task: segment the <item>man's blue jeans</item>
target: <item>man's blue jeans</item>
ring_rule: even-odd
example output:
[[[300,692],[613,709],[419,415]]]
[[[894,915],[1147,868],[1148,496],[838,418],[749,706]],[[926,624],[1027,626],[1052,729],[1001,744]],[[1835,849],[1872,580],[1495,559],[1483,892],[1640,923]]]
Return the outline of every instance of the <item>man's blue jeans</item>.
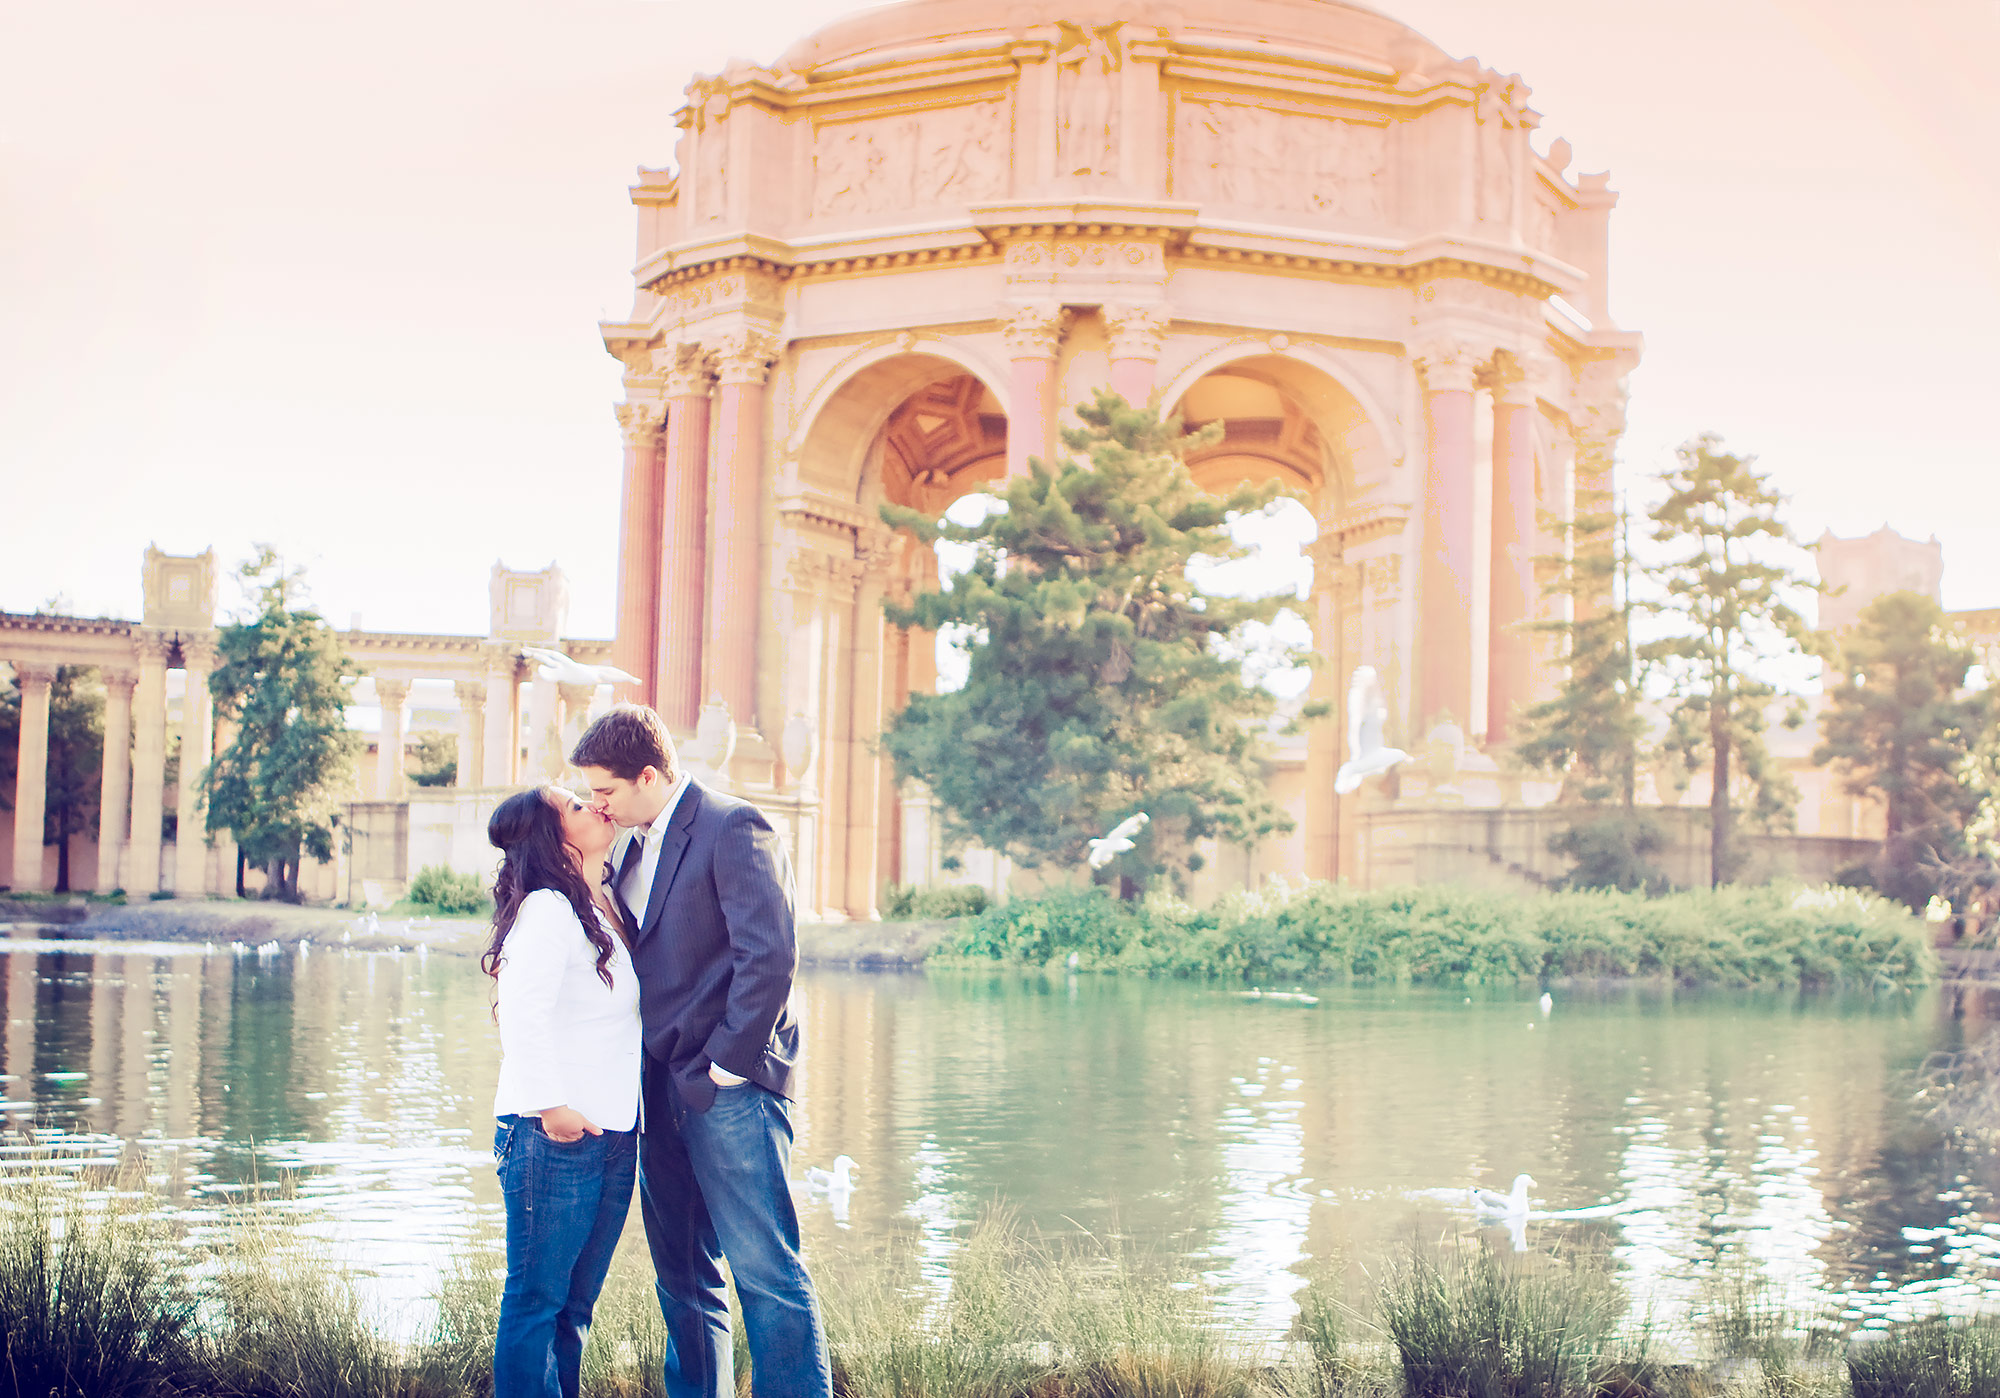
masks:
[[[638,1133],[608,1131],[567,1144],[546,1136],[537,1116],[499,1117],[494,1147],[505,1206],[507,1271],[498,1322],[494,1363],[495,1398],[578,1398],[580,1361],[596,1302],[629,1210],[636,1169]]]
[[[800,1255],[800,1225],[787,1180],[793,1132],[788,1101],[753,1083],[719,1089],[707,1112],[695,1112],[682,1102],[665,1068],[648,1059],[640,1194],[662,1311],[671,1341],[663,1372],[668,1398],[735,1398],[728,1302],[720,1265],[725,1255],[742,1305],[752,1372],[752,1398],[831,1398],[831,1372],[819,1304]]]

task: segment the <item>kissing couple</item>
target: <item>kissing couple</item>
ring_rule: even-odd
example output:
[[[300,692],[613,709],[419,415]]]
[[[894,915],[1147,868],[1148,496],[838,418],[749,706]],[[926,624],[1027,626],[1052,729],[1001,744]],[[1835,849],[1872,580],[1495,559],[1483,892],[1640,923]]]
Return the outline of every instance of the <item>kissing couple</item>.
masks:
[[[507,1265],[493,1362],[496,1398],[577,1398],[581,1357],[595,1303],[628,1214],[635,1177],[667,1338],[663,1380],[668,1398],[735,1398],[729,1306],[721,1266],[726,1257],[742,1305],[755,1398],[831,1398],[830,1366],[819,1302],[800,1255],[800,1226],[788,1182],[800,1023],[790,1003],[797,966],[793,874],[775,828],[756,806],[701,786],[681,770],[667,728],[652,708],[619,704],[592,723],[569,756],[589,787],[588,798],[548,785],[509,795],[489,819],[489,840],[500,849],[493,932],[481,964],[494,979],[502,1050],[494,1150],[505,1204]]]

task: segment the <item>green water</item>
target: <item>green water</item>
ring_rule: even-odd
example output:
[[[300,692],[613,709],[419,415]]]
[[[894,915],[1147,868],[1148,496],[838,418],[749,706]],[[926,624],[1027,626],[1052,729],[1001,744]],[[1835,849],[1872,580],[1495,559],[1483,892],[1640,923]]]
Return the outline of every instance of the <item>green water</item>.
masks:
[[[1111,979],[811,972],[800,983],[808,1039],[794,1172],[847,1153],[863,1172],[847,1207],[801,1192],[807,1240],[816,1256],[859,1266],[892,1234],[914,1235],[940,1267],[981,1210],[1003,1203],[1043,1230],[1124,1239],[1185,1258],[1211,1280],[1224,1311],[1251,1331],[1282,1332],[1305,1274],[1372,1264],[1410,1238],[1479,1232],[1498,1248],[1602,1243],[1636,1291],[1665,1313],[1693,1298],[1713,1270],[1744,1265],[1798,1296],[1865,1314],[1981,1303],[2000,1275],[2000,1214],[1993,1173],[1943,1153],[1910,1109],[1908,1073],[1930,1052],[1979,1034],[2000,1005],[1956,992],[1850,998],[1622,990],[1564,995],[1545,1017],[1533,994],[1324,988],[1316,1006],[1250,1000],[1226,987]],[[427,1296],[451,1248],[498,1233],[498,1196],[487,1151],[498,1048],[483,979],[468,960],[436,957],[82,946],[54,951],[19,928],[0,956],[8,1170],[45,1156],[109,1159],[142,1148],[197,1220],[223,1199],[258,1198],[330,1240],[388,1308]],[[1504,1191],[1517,1172],[1533,1175],[1535,1212],[1513,1237],[1436,1192],[1479,1183]]]

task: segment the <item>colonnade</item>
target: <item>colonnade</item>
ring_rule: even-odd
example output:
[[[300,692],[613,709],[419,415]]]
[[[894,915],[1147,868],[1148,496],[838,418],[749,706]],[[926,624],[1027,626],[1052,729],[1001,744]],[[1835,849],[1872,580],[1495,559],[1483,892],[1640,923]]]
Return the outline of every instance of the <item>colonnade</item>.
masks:
[[[1540,365],[1460,339],[1437,339],[1419,346],[1416,358],[1422,378],[1425,437],[1424,475],[1421,492],[1424,542],[1419,573],[1419,658],[1415,715],[1420,731],[1448,716],[1470,730],[1483,718],[1488,745],[1506,742],[1517,710],[1534,699],[1534,642],[1524,625],[1533,617],[1538,593],[1534,559],[1540,550],[1535,419]],[[1486,632],[1487,679],[1484,715],[1475,715],[1473,678],[1476,530],[1475,392],[1482,384],[1492,393],[1493,409]]]

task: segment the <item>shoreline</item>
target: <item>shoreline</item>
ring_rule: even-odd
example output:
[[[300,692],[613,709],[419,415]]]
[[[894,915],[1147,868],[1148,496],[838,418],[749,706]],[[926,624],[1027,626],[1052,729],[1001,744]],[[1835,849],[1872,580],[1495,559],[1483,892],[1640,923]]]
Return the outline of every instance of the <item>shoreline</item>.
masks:
[[[45,929],[51,940],[101,939],[107,941],[258,944],[342,946],[365,952],[422,949],[448,955],[476,957],[484,950],[491,925],[483,918],[449,916],[379,917],[371,930],[366,915],[349,909],[246,900],[163,900],[119,905],[85,902],[19,902],[0,898],[0,925],[19,937],[24,929]],[[949,919],[896,922],[798,921],[797,930],[801,965],[888,970],[916,970],[952,927]]]

